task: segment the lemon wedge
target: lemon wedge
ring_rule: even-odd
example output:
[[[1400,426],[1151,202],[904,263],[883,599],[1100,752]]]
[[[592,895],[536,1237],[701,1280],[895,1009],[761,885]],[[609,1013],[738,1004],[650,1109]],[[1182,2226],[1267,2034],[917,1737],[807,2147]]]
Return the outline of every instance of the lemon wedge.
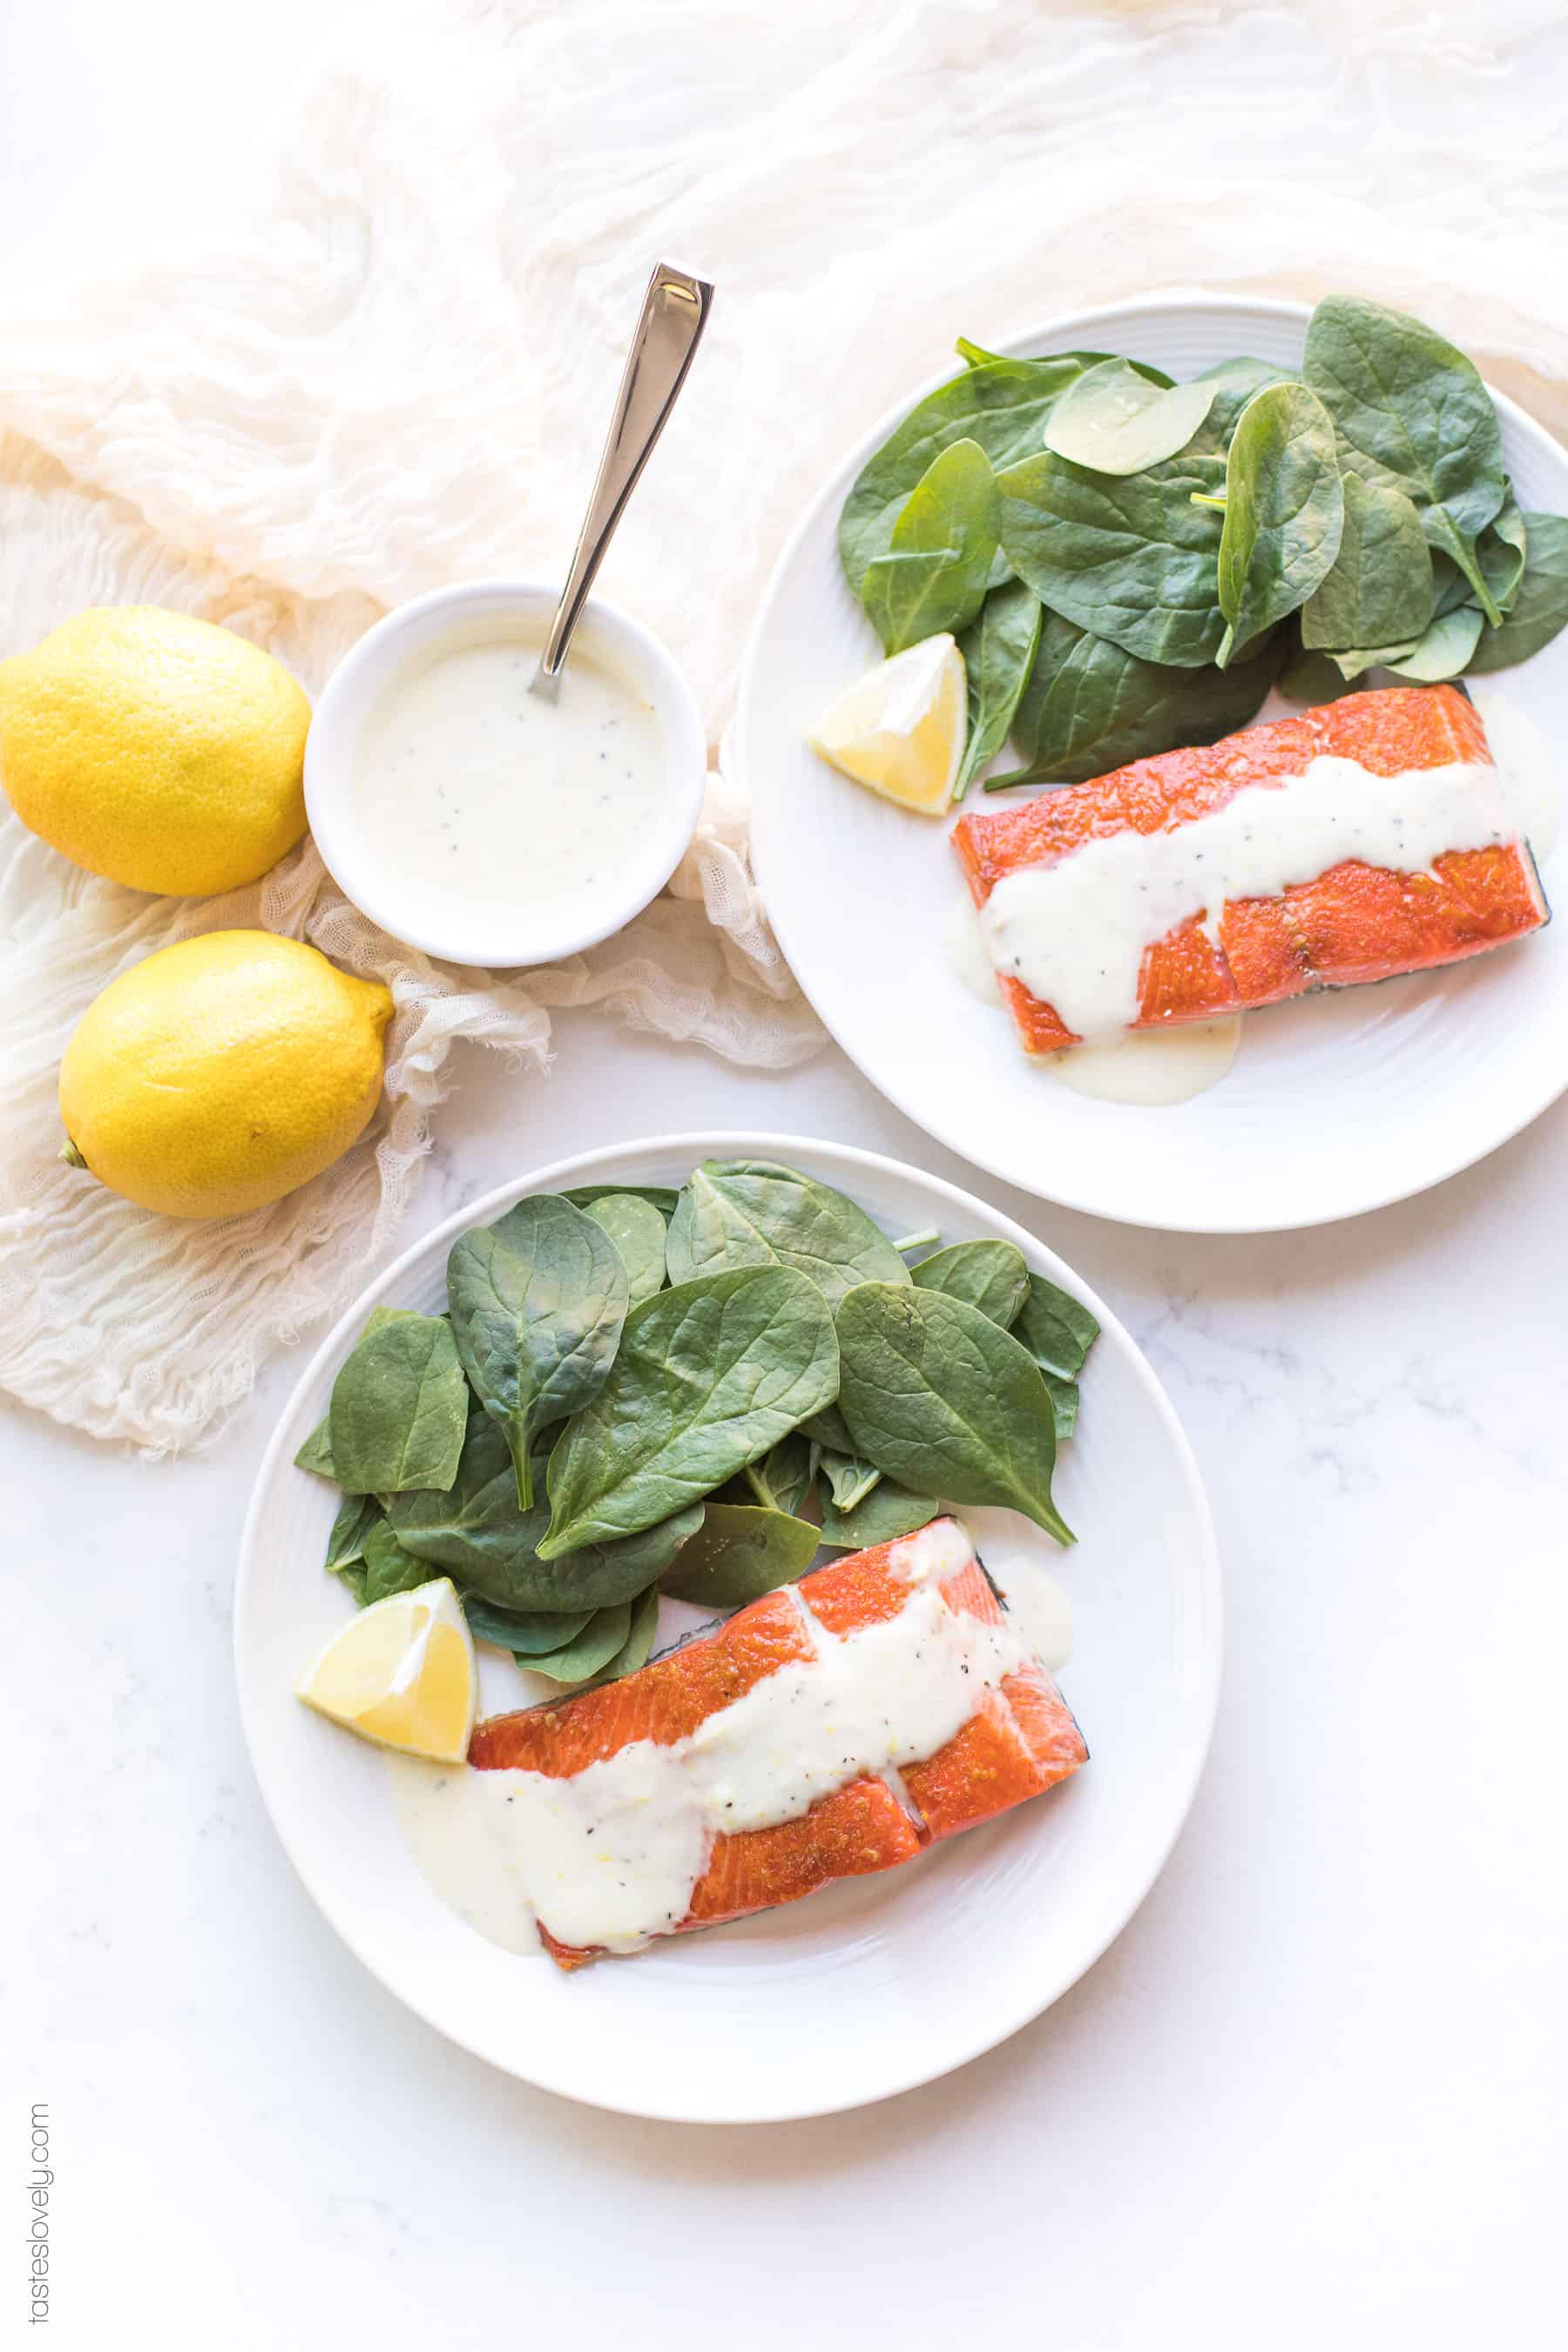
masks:
[[[926,639],[879,665],[835,699],[808,739],[813,749],[845,774],[902,806],[937,816],[946,810],[963,761],[967,727],[965,666],[953,636],[946,632]]]
[[[376,1744],[435,1760],[455,1763],[465,1759],[475,1719],[478,1686],[473,1642],[453,1583],[443,1578],[370,1605],[331,1638],[297,1685],[297,1696],[329,1718]]]

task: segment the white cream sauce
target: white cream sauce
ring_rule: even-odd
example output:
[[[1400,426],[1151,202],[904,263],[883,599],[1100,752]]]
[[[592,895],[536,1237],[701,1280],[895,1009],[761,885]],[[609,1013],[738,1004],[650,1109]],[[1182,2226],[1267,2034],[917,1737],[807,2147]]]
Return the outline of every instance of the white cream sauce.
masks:
[[[518,1954],[542,1955],[543,1949],[525,1887],[510,1867],[507,1827],[482,1801],[482,1784],[493,1778],[464,1764],[446,1766],[386,1751],[384,1759],[405,1844],[423,1876],[441,1899],[482,1937]]]
[[[1489,765],[1459,762],[1380,777],[1351,761],[1321,756],[1283,784],[1245,786],[1222,810],[1150,835],[1131,829],[1084,843],[1054,864],[1004,876],[991,893],[981,917],[994,967],[1018,978],[1087,1042],[1126,1030],[1139,1011],[1141,971],[1146,948],[1195,916],[1214,926],[1228,901],[1274,896],[1350,858],[1392,871],[1422,872],[1447,851],[1478,848],[1516,837],[1497,773]]]
[[[951,971],[967,991],[980,1002],[995,1008],[1005,1009],[1005,1002],[978,910],[966,887],[953,900],[943,921],[942,937],[944,953]]]
[[[1125,1030],[1040,1057],[1041,1066],[1071,1091],[1098,1099],[1148,1108],[1171,1107],[1192,1099],[1220,1082],[1233,1066],[1242,1033],[1241,1016],[1228,1015],[1208,1022],[1182,1024],[1164,1030]]]
[[[899,1616],[837,1638],[801,1610],[816,1657],[782,1666],[684,1739],[664,1747],[641,1739],[564,1780],[525,1770],[478,1771],[388,1757],[399,1819],[414,1857],[437,1891],[479,1933],[512,1950],[536,1949],[535,1916],[565,1943],[628,1951],[686,1916],[714,1834],[763,1828],[802,1814],[826,1794],[868,1774],[889,1775],[936,1752],[975,1713],[981,1693],[1036,1657],[1035,1623],[1062,1657],[1063,1617],[1037,1571],[1012,1576],[1008,1614],[998,1626],[948,1609],[933,1581],[972,1557],[968,1536],[942,1521],[897,1546],[894,1561],[914,1589]]]
[[[354,798],[367,853],[405,897],[414,886],[433,923],[480,931],[488,917],[515,935],[519,916],[533,906],[547,910],[558,933],[580,908],[586,925],[636,863],[637,835],[659,808],[666,779],[657,712],[627,682],[574,647],[554,704],[528,692],[541,643],[515,634],[457,636],[390,684],[366,720],[358,752]]]
[[[1053,1675],[1058,1674],[1071,1655],[1074,1638],[1074,1613],[1069,1595],[1045,1570],[1027,1559],[991,1560],[988,1554],[987,1564],[1016,1628],[1040,1663]]]
[[[1036,1058],[1035,1066],[1071,1090],[1090,1097],[1149,1108],[1168,1107],[1190,1100],[1218,1082],[1230,1071],[1241,1036],[1241,1016],[1229,1015],[1209,1022],[1182,1024],[1166,1030],[1131,1031]],[[978,910],[966,888],[952,902],[942,927],[943,951],[956,978],[978,1001],[1000,1009],[1005,1005]]]
[[[1485,727],[1489,744],[1500,776],[1512,824],[1526,838],[1539,865],[1550,859],[1561,832],[1563,795],[1562,761],[1549,737],[1534,719],[1489,676],[1466,680]]]

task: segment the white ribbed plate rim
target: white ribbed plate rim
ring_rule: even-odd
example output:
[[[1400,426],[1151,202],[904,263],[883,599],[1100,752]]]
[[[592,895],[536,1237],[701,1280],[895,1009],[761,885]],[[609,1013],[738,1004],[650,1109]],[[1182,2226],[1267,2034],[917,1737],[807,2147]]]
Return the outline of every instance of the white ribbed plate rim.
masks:
[[[244,1730],[267,1810],[307,1890],[352,1951],[401,2001],[455,2042],[524,2081],[592,2105],[655,2118],[702,2122],[778,2121],[852,2108],[923,2084],[991,2048],[1049,2007],[1121,1932],[1164,1864],[1188,1811],[1210,1742],[1221,1664],[1221,1589],[1212,1520],[1191,1450],[1155,1375],[1121,1324],[1077,1276],[1029,1233],[970,1194],[912,1167],[850,1147],[761,1132],[703,1132],[657,1138],[574,1156],[499,1187],[449,1218],[371,1283],[317,1351],[283,1413],[261,1463],[242,1541],[235,1617],[236,1664]],[[369,1309],[383,1299],[430,1308],[444,1297],[444,1258],[456,1234],[497,1215],[525,1192],[600,1181],[671,1181],[708,1157],[782,1159],[843,1188],[902,1231],[935,1222],[948,1239],[992,1235],[1014,1241],[1034,1267],[1086,1300],[1104,1327],[1086,1379],[1082,1432],[1064,1452],[1059,1492],[1081,1539],[1072,1553],[1036,1538],[1076,1602],[1079,1634],[1064,1680],[1093,1751],[1089,1767],[1052,1794],[896,1872],[571,1976],[488,1945],[433,1895],[404,1849],[378,1755],[300,1706],[291,1692],[299,1669],[345,1615],[345,1596],[320,1566],[336,1494],[293,1465],[292,1455],[323,1410],[333,1376]]]
[[[752,794],[753,861],[770,919],[791,967],[826,1027],[870,1081],[913,1120],[975,1164],[1038,1196],[1121,1223],[1193,1233],[1268,1232],[1336,1221],[1409,1197],[1470,1166],[1518,1133],[1568,1087],[1568,923],[1449,970],[1308,999],[1247,1017],[1236,1070],[1215,1089],[1178,1108],[1147,1109],[1089,1101],[1026,1063],[1004,1016],[971,1001],[947,969],[937,931],[961,886],[937,827],[878,801],[827,768],[805,748],[805,730],[835,692],[878,657],[874,638],[842,580],[835,550],[837,512],[855,473],[911,406],[954,373],[951,363],[897,403],[835,470],[797,525],[766,586],[744,659],[732,742],[737,770]],[[1060,317],[996,345],[1009,354],[1084,344],[1121,349],[1187,373],[1239,351],[1294,362],[1310,310],[1300,303],[1180,289]],[[1568,512],[1568,457],[1539,425],[1495,388],[1508,462],[1526,506]],[[1479,683],[1549,730],[1568,688],[1568,632],[1528,663]],[[1549,898],[1563,887],[1568,843],[1542,868]]]

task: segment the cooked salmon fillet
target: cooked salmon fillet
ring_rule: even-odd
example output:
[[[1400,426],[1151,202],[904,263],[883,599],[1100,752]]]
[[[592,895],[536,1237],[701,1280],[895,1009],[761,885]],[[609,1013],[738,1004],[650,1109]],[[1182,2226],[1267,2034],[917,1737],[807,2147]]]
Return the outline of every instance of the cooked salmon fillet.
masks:
[[[673,1748],[786,1665],[818,1672],[827,1647],[898,1620],[919,1591],[935,1591],[944,1611],[1000,1628],[1005,1614],[966,1536],[949,1519],[919,1534],[848,1557],[759,1600],[618,1682],[555,1704],[486,1719],[474,1730],[468,1762],[479,1770],[515,1769],[567,1780],[639,1741]],[[976,1692],[973,1712],[954,1735],[895,1774],[858,1773],[804,1810],[769,1826],[712,1835],[684,1918],[666,1932],[680,1933],[795,1900],[837,1879],[888,1869],[912,1859],[925,1848],[1035,1796],[1078,1769],[1088,1756],[1084,1742],[1051,1677],[1023,1646],[1026,1663]],[[562,1969],[575,1969],[602,1948],[565,1943],[541,1916],[541,1938]]]
[[[1161,1027],[1267,1005],[1317,988],[1368,982],[1453,961],[1527,936],[1550,915],[1527,844],[1517,839],[1441,854],[1426,871],[1403,873],[1349,859],[1268,897],[1240,898],[1200,911],[1144,948],[1134,1028]],[[1221,810],[1247,787],[1283,787],[1322,756],[1354,761],[1374,778],[1468,764],[1478,770],[1477,789],[1497,791],[1483,724],[1472,703],[1448,685],[1371,690],[1232,736],[1208,748],[1172,751],[998,813],[963,815],[951,836],[979,908],[1005,877],[1058,863],[1089,842],[1131,832],[1147,835],[1172,832]],[[1002,971],[997,976],[1026,1051],[1041,1054],[1079,1042],[1079,1034],[1023,982]]]

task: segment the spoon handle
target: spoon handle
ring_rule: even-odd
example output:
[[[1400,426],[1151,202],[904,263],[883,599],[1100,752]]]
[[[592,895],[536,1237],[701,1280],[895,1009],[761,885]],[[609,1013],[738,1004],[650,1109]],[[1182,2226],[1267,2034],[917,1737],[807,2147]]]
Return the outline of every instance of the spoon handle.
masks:
[[[553,698],[559,688],[558,675],[584,602],[623,510],[664,425],[686,376],[711,309],[712,285],[662,263],[652,273],[623,377],[594,490],[533,684],[534,690]]]

